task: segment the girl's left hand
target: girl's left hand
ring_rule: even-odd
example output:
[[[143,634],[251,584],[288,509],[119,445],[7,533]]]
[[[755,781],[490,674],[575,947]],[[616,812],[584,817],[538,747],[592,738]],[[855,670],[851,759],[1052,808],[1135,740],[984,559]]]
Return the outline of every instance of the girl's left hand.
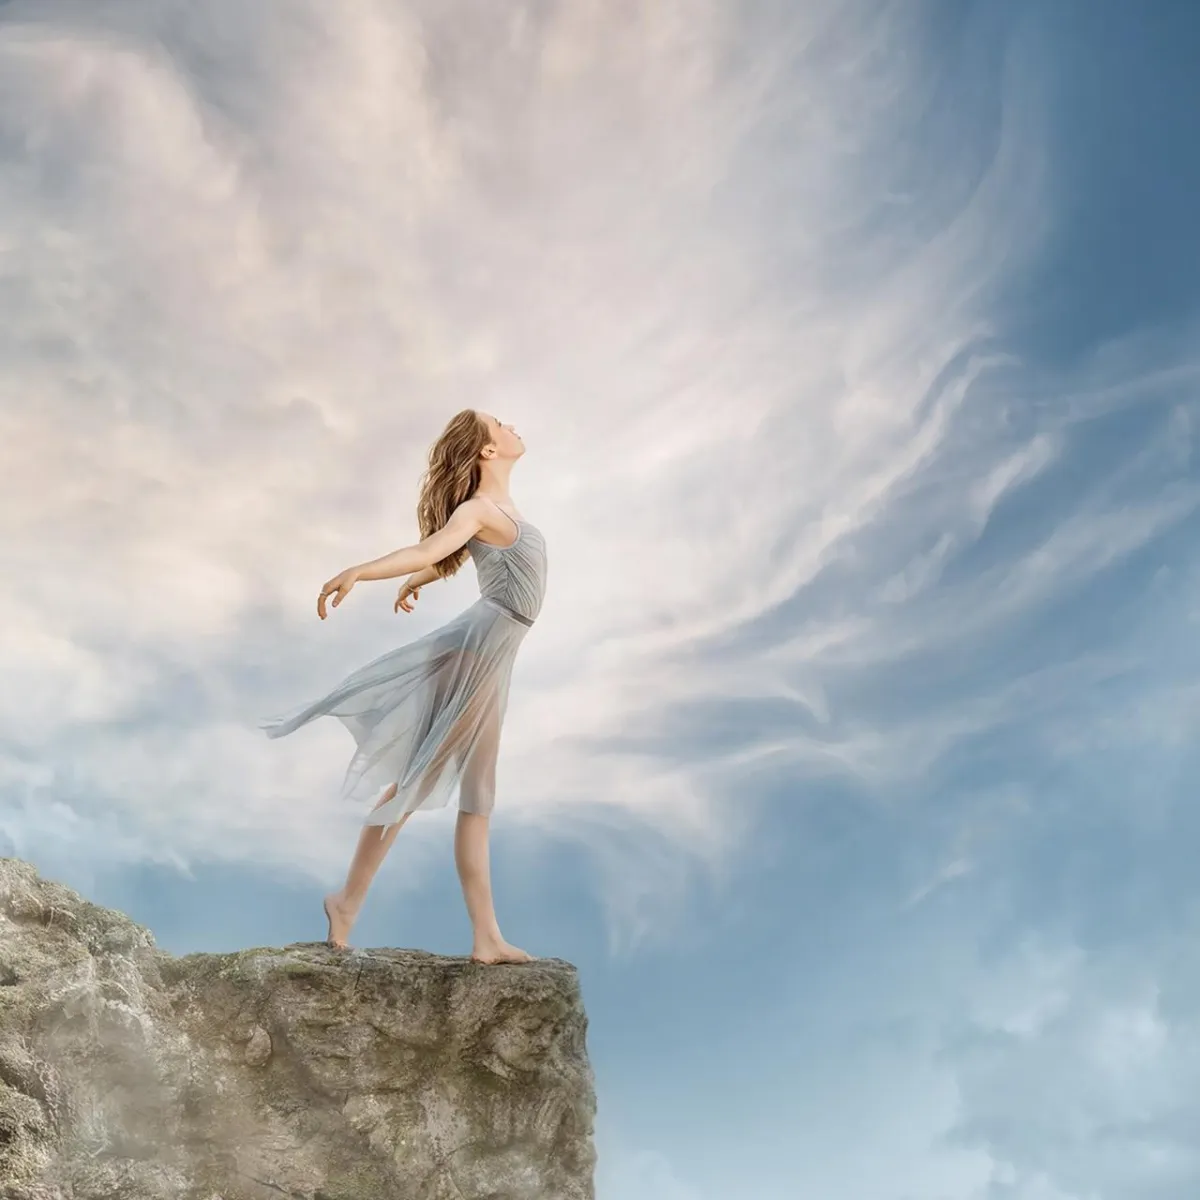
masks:
[[[402,609],[406,612],[412,612],[416,601],[419,597],[420,586],[413,586],[410,580],[406,580],[399,590],[394,606],[394,612],[398,612]]]

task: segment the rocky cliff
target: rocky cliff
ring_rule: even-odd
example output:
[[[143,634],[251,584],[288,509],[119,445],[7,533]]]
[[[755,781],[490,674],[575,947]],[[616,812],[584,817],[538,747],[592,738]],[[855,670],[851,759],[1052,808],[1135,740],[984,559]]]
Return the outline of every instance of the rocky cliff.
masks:
[[[333,951],[318,943],[176,958],[156,948],[151,934],[120,913],[94,906],[19,860],[0,859],[0,1199],[5,1200],[588,1200],[592,1197],[594,1092],[585,1047],[586,1022],[575,969],[559,960],[493,968],[406,950]]]

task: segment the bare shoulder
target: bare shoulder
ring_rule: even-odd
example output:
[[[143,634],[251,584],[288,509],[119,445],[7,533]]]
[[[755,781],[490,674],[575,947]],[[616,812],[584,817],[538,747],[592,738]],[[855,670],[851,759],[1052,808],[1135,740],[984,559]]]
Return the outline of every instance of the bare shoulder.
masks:
[[[489,512],[489,504],[483,497],[475,495],[461,502],[452,512],[451,519],[461,514],[471,518],[477,518],[481,517]]]
[[[432,565],[455,553],[483,528],[481,505],[470,499],[455,507],[441,528],[434,530],[419,543],[428,561],[425,565]]]
[[[486,501],[478,497],[471,497],[459,504],[451,513],[447,521],[447,528],[466,529],[472,534],[487,525],[490,518],[490,512]]]
[[[473,532],[477,539],[485,544],[506,547],[513,543],[513,528],[515,523],[519,529],[519,522],[492,500],[479,496],[475,496],[462,504],[458,512],[472,505],[478,506],[472,509],[472,522],[477,526]]]

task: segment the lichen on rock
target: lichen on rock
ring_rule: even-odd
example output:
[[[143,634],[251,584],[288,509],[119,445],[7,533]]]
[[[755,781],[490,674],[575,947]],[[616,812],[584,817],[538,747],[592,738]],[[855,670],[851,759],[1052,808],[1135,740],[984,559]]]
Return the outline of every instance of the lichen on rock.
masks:
[[[122,914],[90,904],[20,860],[0,859],[0,1200],[542,1200],[592,1200],[594,1091],[585,1045],[586,1021],[575,968],[557,959],[496,968],[410,950],[335,951],[317,943],[176,958],[158,949],[150,933]]]

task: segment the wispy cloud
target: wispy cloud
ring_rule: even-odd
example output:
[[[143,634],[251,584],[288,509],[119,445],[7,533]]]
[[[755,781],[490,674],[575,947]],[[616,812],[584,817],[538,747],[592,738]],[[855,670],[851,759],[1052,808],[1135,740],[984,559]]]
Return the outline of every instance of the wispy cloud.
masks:
[[[745,781],[755,769],[803,781],[834,769],[875,788],[924,769],[1025,702],[1027,670],[964,681],[896,707],[897,672],[1020,630],[1021,622],[1188,520],[1199,497],[1179,449],[1196,427],[1186,344],[1166,363],[1132,342],[1071,368],[1030,363],[1009,332],[1006,289],[1052,228],[1056,182],[1046,152],[1040,79],[1020,39],[966,29],[951,59],[934,56],[925,9],[904,4],[503,6],[296,5],[266,15],[239,6],[33,5],[16,1],[0,13],[0,222],[10,242],[0,270],[0,359],[4,373],[5,664],[17,681],[0,708],[9,764],[50,764],[33,800],[5,800],[5,830],[26,848],[49,834],[30,808],[53,798],[73,813],[52,834],[121,855],[272,859],[315,871],[330,866],[329,801],[349,750],[340,730],[310,731],[283,746],[257,739],[253,722],[468,602],[469,578],[426,592],[418,618],[392,618],[388,587],[364,588],[325,626],[311,615],[315,585],[337,567],[410,540],[421,455],[447,413],[468,402],[516,420],[531,448],[514,487],[551,542],[550,600],[518,663],[502,765],[505,810],[566,829],[654,830],[663,852],[601,854],[630,928],[694,867],[663,868],[678,853],[717,868],[753,816]],[[1020,537],[996,525],[1037,486],[1068,486],[1078,442],[1105,414],[1162,413],[1160,441],[1112,455],[1107,475],[1052,506]],[[950,70],[976,81],[947,108]],[[1131,498],[1121,480],[1163,481]]]

